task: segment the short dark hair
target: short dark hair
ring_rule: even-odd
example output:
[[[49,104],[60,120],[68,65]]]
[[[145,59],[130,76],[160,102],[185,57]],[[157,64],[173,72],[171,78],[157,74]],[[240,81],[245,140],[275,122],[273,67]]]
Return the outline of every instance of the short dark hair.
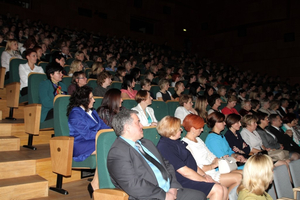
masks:
[[[145,90],[139,90],[136,95],[135,98],[136,102],[139,103],[142,101],[146,100],[149,92]]]
[[[61,64],[55,63],[51,63],[51,64],[47,66],[46,74],[48,79],[50,80],[51,78],[50,74],[52,74],[52,75],[56,72],[58,71],[61,72],[63,71],[63,67],[61,66],[59,65]]]
[[[269,120],[271,124],[277,117],[278,116],[280,115],[276,114],[271,114],[270,116],[269,114]]]
[[[261,120],[264,120],[266,116],[267,118],[268,116],[268,114],[261,112],[259,112],[255,114],[258,120],[257,119],[257,124],[261,124]]]
[[[241,120],[241,116],[233,113],[231,114],[229,114],[226,119],[226,122],[227,128],[231,128],[232,125],[240,121]]]
[[[25,52],[25,58],[31,54],[32,53],[36,53],[36,50],[35,50],[31,48],[32,49],[27,49]]]
[[[132,114],[137,114],[138,112],[134,110],[132,110],[122,109],[119,113],[115,115],[112,121],[112,126],[114,130],[116,135],[119,136],[123,135],[124,131],[124,125],[127,124],[131,124],[133,121]]]
[[[225,115],[219,112],[214,112],[210,114],[209,114],[207,118],[207,124],[209,128],[213,128],[217,122],[223,122],[225,118]]]
[[[282,119],[283,123],[290,123],[297,118],[295,114],[293,113],[289,113],[285,115]]]
[[[220,95],[218,94],[215,94],[211,95],[208,99],[208,103],[212,108],[213,106],[216,102],[216,100],[220,98]]]
[[[259,105],[260,104],[259,100],[253,99],[251,99],[251,105],[252,109],[256,108],[258,104]]]
[[[85,77],[85,72],[81,71],[76,71],[78,72],[74,72],[74,74],[73,74],[71,83],[76,85],[77,84],[76,79],[78,79],[80,75],[84,75]]]
[[[286,98],[281,98],[280,101],[280,105],[281,105],[287,101],[289,100]]]
[[[130,87],[131,87],[133,80],[134,82],[134,77],[131,75],[125,75],[124,80],[123,78],[122,89],[123,89],[127,90],[129,86]]]

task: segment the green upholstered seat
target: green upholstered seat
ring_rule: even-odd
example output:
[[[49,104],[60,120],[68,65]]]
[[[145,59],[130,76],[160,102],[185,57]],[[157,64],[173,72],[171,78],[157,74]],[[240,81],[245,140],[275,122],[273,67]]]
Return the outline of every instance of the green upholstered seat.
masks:
[[[114,76],[116,72],[112,71],[107,71],[113,76]]]
[[[10,61],[9,66],[9,73],[10,71],[9,79],[9,83],[18,82],[20,82],[19,69],[19,65],[22,64],[28,63],[27,62],[27,60],[23,59],[16,58],[12,58]]]
[[[122,106],[123,106],[128,109],[132,109],[133,107],[137,106],[138,103],[133,99],[123,99],[123,101]]]
[[[69,103],[70,95],[57,95],[54,100],[54,130],[55,136],[70,136],[68,124],[67,109],[67,107]],[[95,169],[96,165],[95,155],[91,155],[85,160],[81,162],[75,162],[73,159],[72,164],[72,168],[88,168]]]
[[[219,108],[221,111],[225,106],[226,108],[227,103],[221,103],[221,106]]]
[[[175,111],[179,105],[179,102],[174,100],[174,102],[172,99],[171,101],[167,101],[166,103],[168,108],[168,115],[173,116],[174,116]]]
[[[156,119],[159,121],[164,117],[168,115],[169,115],[168,112],[167,104],[163,101],[153,100],[151,106],[149,106],[153,108]]]
[[[65,64],[64,69],[66,72],[68,74],[70,70],[70,65],[66,65]]]
[[[41,81],[47,80],[47,78],[46,74],[36,73],[30,73],[28,76],[28,102],[29,104],[36,103],[38,104],[39,102],[39,95],[38,93],[39,89],[39,85]]]
[[[208,127],[207,124],[205,124],[203,130],[204,131],[200,134],[200,138],[205,142],[206,138],[211,130],[212,129]]]
[[[94,97],[95,100],[94,105],[95,110],[96,109],[101,106],[103,98],[101,97]]]
[[[93,89],[97,87],[97,79],[88,79],[87,85],[93,88]]]
[[[141,89],[141,85],[139,84],[135,84],[135,85],[134,89],[138,91]]]
[[[189,94],[189,89],[185,89],[182,94]]]
[[[85,70],[85,74],[88,79],[89,77],[90,73],[91,75],[91,70],[93,69],[89,68],[86,68]]]
[[[46,67],[49,63],[50,62],[46,62],[42,61],[38,63],[38,66],[41,66],[43,69],[46,74]]]
[[[72,77],[66,76],[64,76],[62,80],[62,81],[66,86],[67,88],[71,85]]]
[[[156,78],[153,78],[152,82],[153,82],[157,84],[158,84],[159,80],[159,77],[154,77]]]
[[[121,89],[122,83],[123,82],[113,81],[110,87],[112,88]]]
[[[4,46],[0,46],[0,55],[2,55],[3,51],[5,51],[5,47]],[[0,57],[0,64],[1,62],[1,56]]]
[[[85,63],[89,66],[87,67],[92,68],[93,63],[95,63],[91,60],[89,61],[85,61]]]
[[[239,112],[241,109],[241,103],[237,103],[235,107],[235,109]]]
[[[71,63],[76,59],[72,58],[68,58],[66,61],[66,65],[71,65]]]
[[[156,93],[160,91],[160,89],[158,85],[152,85],[150,90],[153,94],[156,99]]]
[[[53,128],[54,124],[54,119],[49,119],[51,120],[47,120],[41,123],[40,124],[40,129],[44,129]]]
[[[173,87],[169,87],[169,89],[168,89],[171,94],[173,95],[175,92],[175,88]]]

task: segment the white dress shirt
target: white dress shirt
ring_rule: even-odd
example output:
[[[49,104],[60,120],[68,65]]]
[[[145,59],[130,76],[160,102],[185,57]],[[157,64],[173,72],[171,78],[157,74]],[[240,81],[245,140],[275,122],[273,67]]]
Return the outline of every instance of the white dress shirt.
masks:
[[[20,64],[19,67],[20,84],[20,90],[22,90],[22,88],[27,87],[28,87],[28,77],[29,73],[34,72],[40,73],[44,73],[44,71],[42,67],[34,65],[34,69],[32,71],[31,69],[28,64],[28,63],[24,64]]]

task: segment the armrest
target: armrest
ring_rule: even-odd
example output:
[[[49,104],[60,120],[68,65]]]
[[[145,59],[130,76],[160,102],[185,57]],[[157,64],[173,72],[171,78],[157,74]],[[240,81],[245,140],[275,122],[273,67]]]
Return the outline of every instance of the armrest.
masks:
[[[294,194],[294,199],[297,199],[297,192],[300,192],[300,187],[296,187],[298,188],[293,188]]]
[[[109,200],[128,200],[128,194],[123,191],[119,189],[96,189],[93,194],[94,200],[104,200],[102,199]]]

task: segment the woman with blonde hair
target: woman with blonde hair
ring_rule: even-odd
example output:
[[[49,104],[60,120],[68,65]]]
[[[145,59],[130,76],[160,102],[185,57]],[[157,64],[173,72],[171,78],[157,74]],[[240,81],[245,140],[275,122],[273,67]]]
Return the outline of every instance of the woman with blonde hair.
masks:
[[[5,79],[8,79],[9,77],[9,63],[11,58],[18,58],[23,59],[18,51],[18,44],[17,40],[13,39],[9,39],[8,41],[7,39],[6,47],[1,56],[1,66],[6,68],[6,72]]]
[[[266,192],[265,191],[269,186],[273,179],[273,163],[272,159],[268,156],[263,154],[259,154],[257,155],[251,156],[246,163],[243,172],[243,178],[242,182],[238,188],[237,190],[238,194],[238,200],[250,199],[263,200],[272,200],[272,197]]]
[[[168,90],[169,86],[169,81],[166,79],[161,79],[158,84],[159,84],[160,90],[160,91],[156,93],[156,99],[161,101],[174,100],[171,94]]]
[[[179,99],[181,95],[183,91],[184,93],[185,88],[184,83],[182,81],[178,81],[178,83],[177,81],[174,88],[175,92],[172,96],[174,99],[175,100],[179,100]]]
[[[100,62],[94,62],[92,66],[91,75],[90,73],[89,78],[97,79],[97,77],[104,69],[103,64]]]
[[[74,71],[75,72],[82,71],[83,67],[83,65],[81,61],[79,60],[74,60],[71,64],[69,74],[68,72],[68,76],[73,76]]]
[[[204,119],[205,123],[206,121],[207,115],[208,115],[206,110],[208,103],[207,98],[204,96],[198,96],[196,99],[194,108],[200,117]]]

